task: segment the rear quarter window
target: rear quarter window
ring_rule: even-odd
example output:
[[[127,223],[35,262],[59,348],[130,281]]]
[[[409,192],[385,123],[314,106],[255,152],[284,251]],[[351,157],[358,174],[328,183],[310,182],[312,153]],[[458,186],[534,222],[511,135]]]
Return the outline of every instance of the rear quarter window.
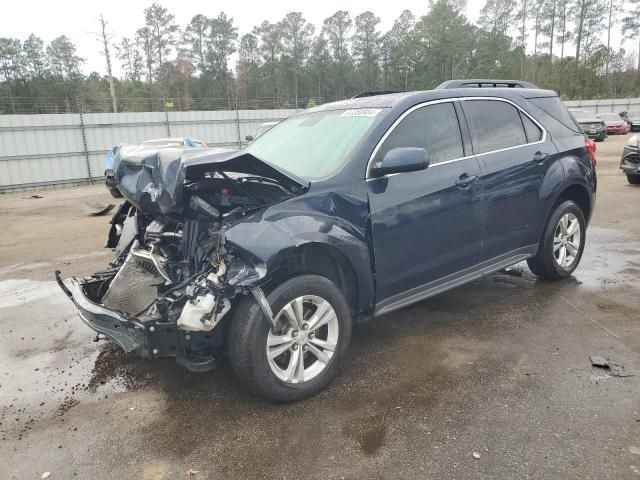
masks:
[[[530,98],[529,101],[569,129],[575,132],[581,133],[581,128],[575,119],[561,101],[559,97]]]

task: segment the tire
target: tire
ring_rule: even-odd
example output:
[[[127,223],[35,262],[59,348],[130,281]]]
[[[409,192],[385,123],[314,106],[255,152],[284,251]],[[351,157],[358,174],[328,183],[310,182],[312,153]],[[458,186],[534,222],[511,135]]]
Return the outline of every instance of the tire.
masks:
[[[530,270],[539,277],[546,280],[558,280],[570,276],[577,267],[581,259],[585,245],[586,223],[582,210],[575,202],[568,200],[559,204],[552,213],[545,228],[537,255],[527,260]],[[565,239],[560,221],[566,217],[569,221],[569,226],[573,228],[572,218],[578,222],[579,231]],[[554,238],[557,242],[559,237],[566,241],[554,249]],[[578,238],[580,243],[576,247],[575,242]],[[561,256],[564,247],[565,257]]]
[[[630,174],[626,174],[627,178],[629,184],[637,185],[640,184],[640,175]]]
[[[109,191],[113,198],[122,198],[122,195],[118,188],[116,187],[114,178],[111,176],[107,176],[105,180],[105,185]]]
[[[228,338],[229,356],[232,369],[240,382],[253,392],[270,400],[280,402],[298,401],[312,396],[327,386],[341,369],[346,357],[351,336],[352,324],[349,306],[340,290],[327,278],[315,275],[301,275],[285,281],[271,292],[267,298],[278,324],[277,335],[271,332],[270,325],[256,301],[249,295],[242,300],[235,311]],[[330,322],[314,331],[317,337],[312,337],[312,329],[305,323],[297,330],[291,326],[295,321],[288,320],[283,308],[301,298],[307,299],[302,303],[305,319],[311,323],[319,306],[310,302],[317,302],[325,308]],[[322,363],[312,351],[319,340],[336,344],[333,351],[319,349],[326,355],[332,355]],[[296,351],[303,356],[302,370],[296,368],[293,373],[297,378],[286,381],[287,372],[291,369],[284,368],[295,363]],[[273,352],[280,347],[287,348],[281,355],[269,360],[266,349],[271,348]],[[292,339],[298,331],[298,335],[289,348],[288,343],[280,340],[284,338]],[[333,310],[333,315],[321,301],[327,302]],[[300,340],[305,343],[296,345]],[[267,346],[268,339],[272,347]]]
[[[108,189],[113,198],[122,198],[123,196],[122,194],[117,188],[113,187],[108,187]]]

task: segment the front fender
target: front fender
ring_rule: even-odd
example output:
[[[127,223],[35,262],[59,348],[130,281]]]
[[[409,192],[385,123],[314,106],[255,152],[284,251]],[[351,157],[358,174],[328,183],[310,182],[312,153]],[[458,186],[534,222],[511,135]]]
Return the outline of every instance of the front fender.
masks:
[[[314,244],[332,248],[339,252],[350,265],[357,280],[358,308],[364,311],[373,305],[374,285],[369,246],[364,232],[342,218],[315,211],[302,212],[272,213],[268,209],[249,216],[228,229],[225,234],[227,242],[236,247],[267,267],[266,278],[287,260],[288,256],[296,249],[305,245]]]

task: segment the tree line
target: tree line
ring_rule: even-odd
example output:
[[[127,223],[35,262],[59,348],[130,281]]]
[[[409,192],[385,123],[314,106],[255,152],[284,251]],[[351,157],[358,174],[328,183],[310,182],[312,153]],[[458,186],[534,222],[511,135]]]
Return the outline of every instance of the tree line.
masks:
[[[380,18],[368,10],[353,17],[346,10],[337,11],[317,27],[298,12],[289,13],[276,23],[265,21],[241,36],[233,20],[222,11],[215,17],[197,13],[184,28],[177,24],[175,15],[156,2],[144,10],[144,23],[132,36],[116,38],[101,15],[96,24],[97,51],[104,56],[106,73],[81,74],[83,62],[73,42],[63,34],[47,44],[34,33],[24,39],[0,37],[0,113],[48,113],[52,111],[106,111],[155,110],[163,108],[196,109],[235,108],[263,108],[271,106],[304,106],[344,98],[363,91],[429,89],[451,78],[519,78],[556,90],[566,99],[640,96],[640,0],[487,0],[475,25],[465,16],[465,0],[431,0],[421,17],[405,9],[387,32],[380,31]],[[611,42],[612,35],[633,41],[634,48],[629,52]],[[112,66],[118,63],[122,74],[115,77]],[[230,58],[237,59],[231,69]]]

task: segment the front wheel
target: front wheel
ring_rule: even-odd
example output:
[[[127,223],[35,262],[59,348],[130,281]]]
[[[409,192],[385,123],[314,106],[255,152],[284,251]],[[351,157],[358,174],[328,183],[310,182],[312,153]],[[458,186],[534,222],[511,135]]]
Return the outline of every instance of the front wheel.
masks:
[[[627,178],[629,184],[631,184],[635,185],[640,184],[640,175],[632,174],[626,174]]]
[[[530,270],[539,277],[548,280],[556,280],[568,277],[577,267],[581,259],[585,243],[586,223],[581,208],[574,202],[568,199],[557,206],[548,221],[536,256],[527,260]]]
[[[351,336],[351,315],[346,301],[340,290],[327,278],[315,275],[302,275],[286,281],[271,292],[267,298],[273,312],[276,326],[272,327],[253,298],[248,296],[241,301],[234,315],[229,335],[229,355],[232,368],[240,381],[251,390],[271,400],[286,402],[300,400],[313,395],[328,385],[338,372],[344,362]]]

